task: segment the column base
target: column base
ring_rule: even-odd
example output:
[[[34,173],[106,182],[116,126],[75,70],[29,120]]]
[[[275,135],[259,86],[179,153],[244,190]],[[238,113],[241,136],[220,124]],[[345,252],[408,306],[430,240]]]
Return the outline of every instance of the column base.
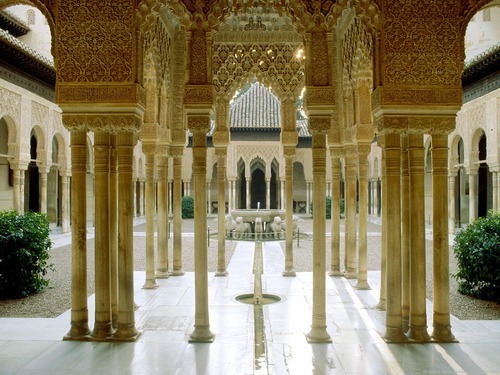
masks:
[[[63,337],[63,340],[89,340],[91,332],[88,326],[87,322],[78,324],[72,322],[70,331]]]
[[[408,340],[407,336],[403,333],[402,328],[403,327],[386,327],[386,332],[384,336],[383,337],[384,341],[389,342],[398,343],[407,342]]]
[[[305,335],[308,343],[331,343],[332,341],[330,336],[326,330],[326,326],[324,327],[311,327],[311,330]]]
[[[411,326],[410,324],[410,327],[407,333],[408,338],[414,341],[421,342],[426,342],[430,341],[430,336],[427,331],[427,327],[425,326]]]
[[[343,274],[340,270],[340,268],[336,268],[338,269],[331,269],[328,273],[329,276],[334,277],[339,277],[343,276]]]
[[[228,272],[225,270],[223,271],[217,271],[215,274],[215,276],[222,277],[228,276]]]
[[[350,268],[346,269],[344,273],[344,277],[348,279],[356,279],[358,277],[358,273],[356,269],[348,269]]]
[[[146,280],[144,286],[143,284],[142,289],[155,289],[159,287],[158,284],[157,285],[154,279],[152,280]]]
[[[112,338],[113,335],[115,331],[114,330],[112,326],[111,322],[107,323],[95,323],[94,328],[94,329],[91,334],[91,336],[94,341],[107,341]]]
[[[155,274],[155,277],[158,279],[164,279],[169,278],[170,274],[168,271],[164,270],[157,270]]]
[[[182,276],[186,273],[184,271],[180,270],[173,270],[170,274],[170,276]]]
[[[362,281],[358,280],[357,284],[355,286],[356,289],[363,290],[371,290],[371,288],[367,281]]]
[[[285,277],[294,277],[296,276],[296,272],[293,270],[286,270],[282,272],[282,276]]]
[[[377,309],[381,311],[386,311],[386,300],[381,300],[383,299],[379,300],[379,303],[374,307]]]
[[[431,335],[432,340],[438,342],[458,342],[458,341],[452,333],[451,330],[451,325],[450,325],[433,324],[433,331]]]
[[[214,341],[215,335],[215,334],[210,331],[209,327],[199,327],[195,326],[194,331],[190,334],[188,342],[193,343],[210,343]]]
[[[118,324],[118,327],[115,333],[112,338],[112,341],[117,341],[130,342],[134,341],[140,336],[141,332],[140,332],[136,329],[134,324],[127,324],[123,325]]]

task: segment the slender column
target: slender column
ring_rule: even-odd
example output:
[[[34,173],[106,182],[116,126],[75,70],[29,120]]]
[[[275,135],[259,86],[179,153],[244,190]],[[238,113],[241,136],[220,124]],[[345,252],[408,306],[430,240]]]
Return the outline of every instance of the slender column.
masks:
[[[158,164],[158,211],[157,215],[158,227],[157,243],[158,261],[158,265],[156,269],[156,278],[168,278],[169,274],[168,271],[169,267],[168,248],[168,206],[169,208],[168,199],[168,180],[167,182],[168,169],[167,156],[160,156]]]
[[[286,226],[285,231],[285,269],[282,273],[283,276],[296,276],[293,264],[293,158],[295,154],[295,148],[289,147],[285,147],[284,150],[285,165],[286,191],[286,200],[285,223]]]
[[[184,275],[184,271],[182,269],[182,161],[183,147],[175,147],[172,149],[173,165],[173,224],[174,228],[173,239],[173,271],[170,276],[179,276]]]
[[[111,134],[110,141],[111,148],[110,157],[110,173],[109,218],[110,222],[109,226],[110,230],[110,256],[111,292],[112,325],[116,329],[118,320],[118,253],[118,170],[117,161],[116,138],[116,134]]]
[[[310,183],[308,182],[306,182],[306,214],[310,214]]]
[[[402,253],[402,316],[403,332],[407,332],[409,328],[410,312],[410,238],[410,192],[409,188],[410,184],[408,155],[408,136],[404,133],[401,137],[402,146],[401,159],[401,217],[402,241],[401,239]]]
[[[71,262],[72,266],[71,275],[71,328],[64,338],[66,340],[72,340],[85,339],[90,333],[88,322],[87,287],[87,250],[86,227],[87,214],[86,209],[86,190],[81,188],[86,186],[86,169],[87,165],[86,134],[85,130],[70,129],[71,147],[72,183],[71,187],[72,205],[71,213],[72,223],[72,241]]]
[[[477,217],[477,192],[476,185],[478,172],[476,168],[475,170],[470,170],[469,173],[469,223],[472,223]]]
[[[424,172],[424,155],[423,134],[408,134],[408,150],[410,185],[410,234],[411,238],[410,243],[410,328],[408,332],[409,338],[418,341],[426,341],[430,338],[427,332],[426,294],[425,223]]]
[[[439,341],[454,341],[455,338],[451,331],[449,303],[449,249],[446,212],[448,212],[446,205],[448,201],[447,197],[442,196],[446,193],[448,157],[447,134],[438,134],[432,134],[432,185],[433,207],[433,319],[433,326],[432,339]]]
[[[146,273],[145,282],[142,288],[146,289],[150,289],[158,287],[155,278],[155,252],[154,248],[155,236],[154,224],[155,218],[155,191],[154,172],[155,162],[154,145],[147,145],[143,144],[143,149],[146,156]]]
[[[246,179],[246,209],[250,209],[251,207],[251,183],[250,176],[247,176]]]
[[[199,116],[188,116],[188,126],[193,134],[193,175],[195,188],[194,201],[194,213],[195,219],[194,230],[195,264],[195,319],[194,330],[190,336],[189,342],[212,342],[214,338],[214,334],[210,331],[208,301],[207,230],[206,199],[206,194],[205,190],[206,182],[206,134],[210,127],[210,116],[197,115]]]
[[[108,132],[104,131],[94,131],[94,162],[95,191],[100,192],[94,196],[95,202],[95,323],[92,335],[96,340],[104,340],[112,336],[114,332],[112,327],[111,304],[110,254],[109,201],[109,180],[110,136]]]
[[[357,278],[357,264],[356,241],[356,176],[357,172],[356,159],[356,151],[354,146],[348,146],[345,151],[346,151],[345,159],[346,163],[346,177],[345,220],[345,225],[346,229],[345,240],[345,262],[346,266],[345,275],[346,278]]]
[[[270,209],[270,185],[271,179],[270,177],[266,177],[266,204],[265,208],[268,209]]]
[[[331,159],[332,187],[331,214],[331,258],[329,276],[341,276],[342,274],[340,270],[340,176],[340,162],[341,150],[337,147],[330,147]],[[309,203],[307,205],[309,208]]]
[[[133,178],[133,150],[135,138],[135,134],[131,131],[122,131],[117,133],[116,138],[117,159],[118,167],[118,284],[119,306],[117,328],[114,338],[121,341],[133,341],[140,335],[135,326],[134,293],[133,246],[133,188],[132,184]]]
[[[228,273],[226,269],[225,238],[225,192],[226,170],[226,147],[222,148],[216,148],[218,181],[217,180],[218,200],[218,255],[217,270],[214,276],[227,276]]]
[[[387,221],[387,207],[386,207],[388,199],[387,194],[387,184],[384,165],[385,161],[385,153],[382,149],[382,174],[380,183],[381,185],[380,191],[381,197],[380,201],[381,209],[381,219],[382,223],[381,230],[381,276],[380,285],[379,302],[376,307],[380,310],[386,311],[387,299],[387,234],[388,230]]]
[[[68,233],[71,229],[70,225],[70,221],[69,198],[70,193],[69,188],[69,176],[64,172],[61,177],[61,205],[62,227],[62,233]]]
[[[286,208],[285,191],[285,186],[286,180],[281,180],[280,185],[280,189],[281,193],[280,194],[281,210],[285,210]]]
[[[14,210],[18,212],[19,213],[23,212],[24,210],[23,204],[21,204],[21,175],[24,175],[24,171],[23,171],[19,168],[17,168],[13,167],[14,179],[14,184],[13,195],[14,203],[13,201]]]
[[[492,173],[492,181],[493,189],[492,193],[493,197],[493,207],[491,207],[495,210],[498,210],[498,183],[497,176],[498,172],[494,171]]]
[[[140,180],[140,216],[145,216],[145,180]]]
[[[358,218],[359,226],[359,241],[358,254],[359,252],[358,260],[359,264],[358,279],[356,286],[357,289],[371,289],[367,280],[367,226],[368,194],[367,182],[368,176],[368,161],[367,157],[370,150],[370,145],[358,145],[358,157],[359,179],[359,220]]]
[[[173,184],[171,180],[168,180],[168,214],[169,216],[172,215],[172,209],[173,203],[172,198]],[[167,166],[168,168],[168,163]]]
[[[450,174],[448,178],[448,206],[449,204],[448,213],[448,229],[450,234],[455,234],[456,218],[455,192],[456,176],[455,174]]]
[[[402,282],[401,275],[401,233],[400,228],[401,224],[400,177],[400,132],[388,133],[382,133],[380,138],[385,155],[384,165],[386,185],[384,191],[384,209],[386,217],[385,223],[386,225],[385,239],[386,243],[386,291],[387,295],[386,314],[386,332],[384,337],[387,341],[396,342],[406,341],[406,337],[402,330],[402,305],[401,296],[402,292],[401,287]]]
[[[314,188],[313,193],[314,206],[313,215],[313,286],[312,319],[311,330],[307,333],[306,337],[309,343],[327,342],[331,342],[331,338],[326,329],[326,282],[325,278],[326,266],[325,268],[326,260],[325,250],[326,244],[326,224],[325,219],[326,215],[325,200],[326,195],[325,187],[326,165],[326,133],[330,127],[330,117],[324,116],[310,116],[310,129],[312,137],[313,179]]]
[[[497,206],[496,210],[499,211],[500,209],[500,172],[498,172],[496,173],[497,177]]]
[[[40,213],[46,214],[47,212],[47,179],[48,171],[46,167],[39,167],[40,185],[39,196],[40,194]]]
[[[207,181],[207,207],[206,205],[207,214],[210,214],[211,212],[211,181]]]

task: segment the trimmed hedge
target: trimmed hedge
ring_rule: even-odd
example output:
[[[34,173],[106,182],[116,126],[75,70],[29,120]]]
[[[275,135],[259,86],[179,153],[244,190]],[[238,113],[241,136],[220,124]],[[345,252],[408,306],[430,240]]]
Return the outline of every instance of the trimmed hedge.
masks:
[[[49,250],[52,245],[49,236],[49,223],[46,215],[32,212],[20,214],[12,210],[7,211],[0,211],[0,299],[23,297],[41,290],[48,285],[49,280],[44,277],[49,269],[53,266],[48,264]]]
[[[182,219],[189,219],[194,218],[194,198],[191,196],[183,196],[182,199]]]
[[[460,232],[456,235],[453,248],[459,271],[453,275],[458,281],[458,291],[461,293],[484,299],[500,301],[500,212],[489,211],[487,216],[479,218],[472,223],[465,229]]]

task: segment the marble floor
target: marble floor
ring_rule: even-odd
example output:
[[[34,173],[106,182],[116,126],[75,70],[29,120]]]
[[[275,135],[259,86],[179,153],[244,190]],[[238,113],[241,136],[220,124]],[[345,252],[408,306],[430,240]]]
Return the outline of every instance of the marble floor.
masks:
[[[225,277],[208,276],[211,330],[216,334],[214,342],[201,344],[188,343],[194,320],[194,273],[157,280],[159,288],[151,290],[141,289],[144,279],[144,272],[135,272],[136,326],[142,333],[135,343],[109,343],[61,341],[70,326],[70,311],[52,319],[28,319],[6,318],[0,319],[0,374],[149,374],[278,374],[425,374],[500,374],[500,321],[460,321],[452,316],[452,329],[459,343],[435,344],[388,344],[382,338],[384,327],[384,313],[374,308],[378,300],[379,272],[369,272],[370,290],[355,290],[355,280],[327,277],[327,329],[333,341],[327,344],[308,344],[305,337],[311,323],[312,273],[298,273],[296,277],[281,277],[284,259],[278,242],[267,242],[263,244],[264,273],[262,279],[262,291],[280,296],[281,302],[263,306],[264,330],[259,333],[254,328],[254,306],[237,302],[234,297],[244,293],[253,293],[254,279],[252,272],[254,244],[250,242],[239,242],[228,268],[229,275]],[[255,361],[257,335],[264,341],[258,352],[266,354]],[[93,295],[89,299],[89,311],[93,312]],[[429,301],[429,312],[433,308]]]

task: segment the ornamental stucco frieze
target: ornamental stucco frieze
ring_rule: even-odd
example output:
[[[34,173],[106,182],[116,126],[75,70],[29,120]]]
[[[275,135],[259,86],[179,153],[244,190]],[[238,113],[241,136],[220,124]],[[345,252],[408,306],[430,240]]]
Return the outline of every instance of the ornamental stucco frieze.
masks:
[[[144,89],[138,84],[98,84],[94,85],[90,84],[59,84],[56,88],[56,93],[57,99],[59,104],[72,103],[99,103],[103,102],[110,103],[137,103],[144,106],[146,101],[146,94]]]
[[[21,95],[0,86],[0,112],[2,116],[9,115],[13,117],[16,122],[20,123],[21,109]]]
[[[403,105],[426,105],[430,104],[441,105],[447,105],[460,106],[462,99],[462,91],[460,87],[452,88],[420,88],[416,89],[409,87],[383,87],[379,86],[372,94],[372,108],[374,109],[386,105],[394,104]]]
[[[213,105],[214,99],[214,94],[212,85],[186,85],[184,92],[184,105],[195,104],[204,104]]]
[[[135,43],[134,20],[135,14],[134,3],[127,0],[116,0],[111,3],[93,0],[85,2],[64,0],[58,3],[56,29],[54,41],[58,55],[57,64],[57,82],[133,82],[135,75]]]
[[[38,125],[43,126],[47,126],[49,123],[49,114],[50,112],[48,107],[41,104],[35,101],[32,101],[31,116],[32,126]]]
[[[126,132],[138,133],[141,120],[139,116],[135,113],[119,114],[97,114],[93,113],[87,114],[83,113],[63,113],[62,118],[64,126],[69,130],[94,131],[108,131],[113,133]]]

